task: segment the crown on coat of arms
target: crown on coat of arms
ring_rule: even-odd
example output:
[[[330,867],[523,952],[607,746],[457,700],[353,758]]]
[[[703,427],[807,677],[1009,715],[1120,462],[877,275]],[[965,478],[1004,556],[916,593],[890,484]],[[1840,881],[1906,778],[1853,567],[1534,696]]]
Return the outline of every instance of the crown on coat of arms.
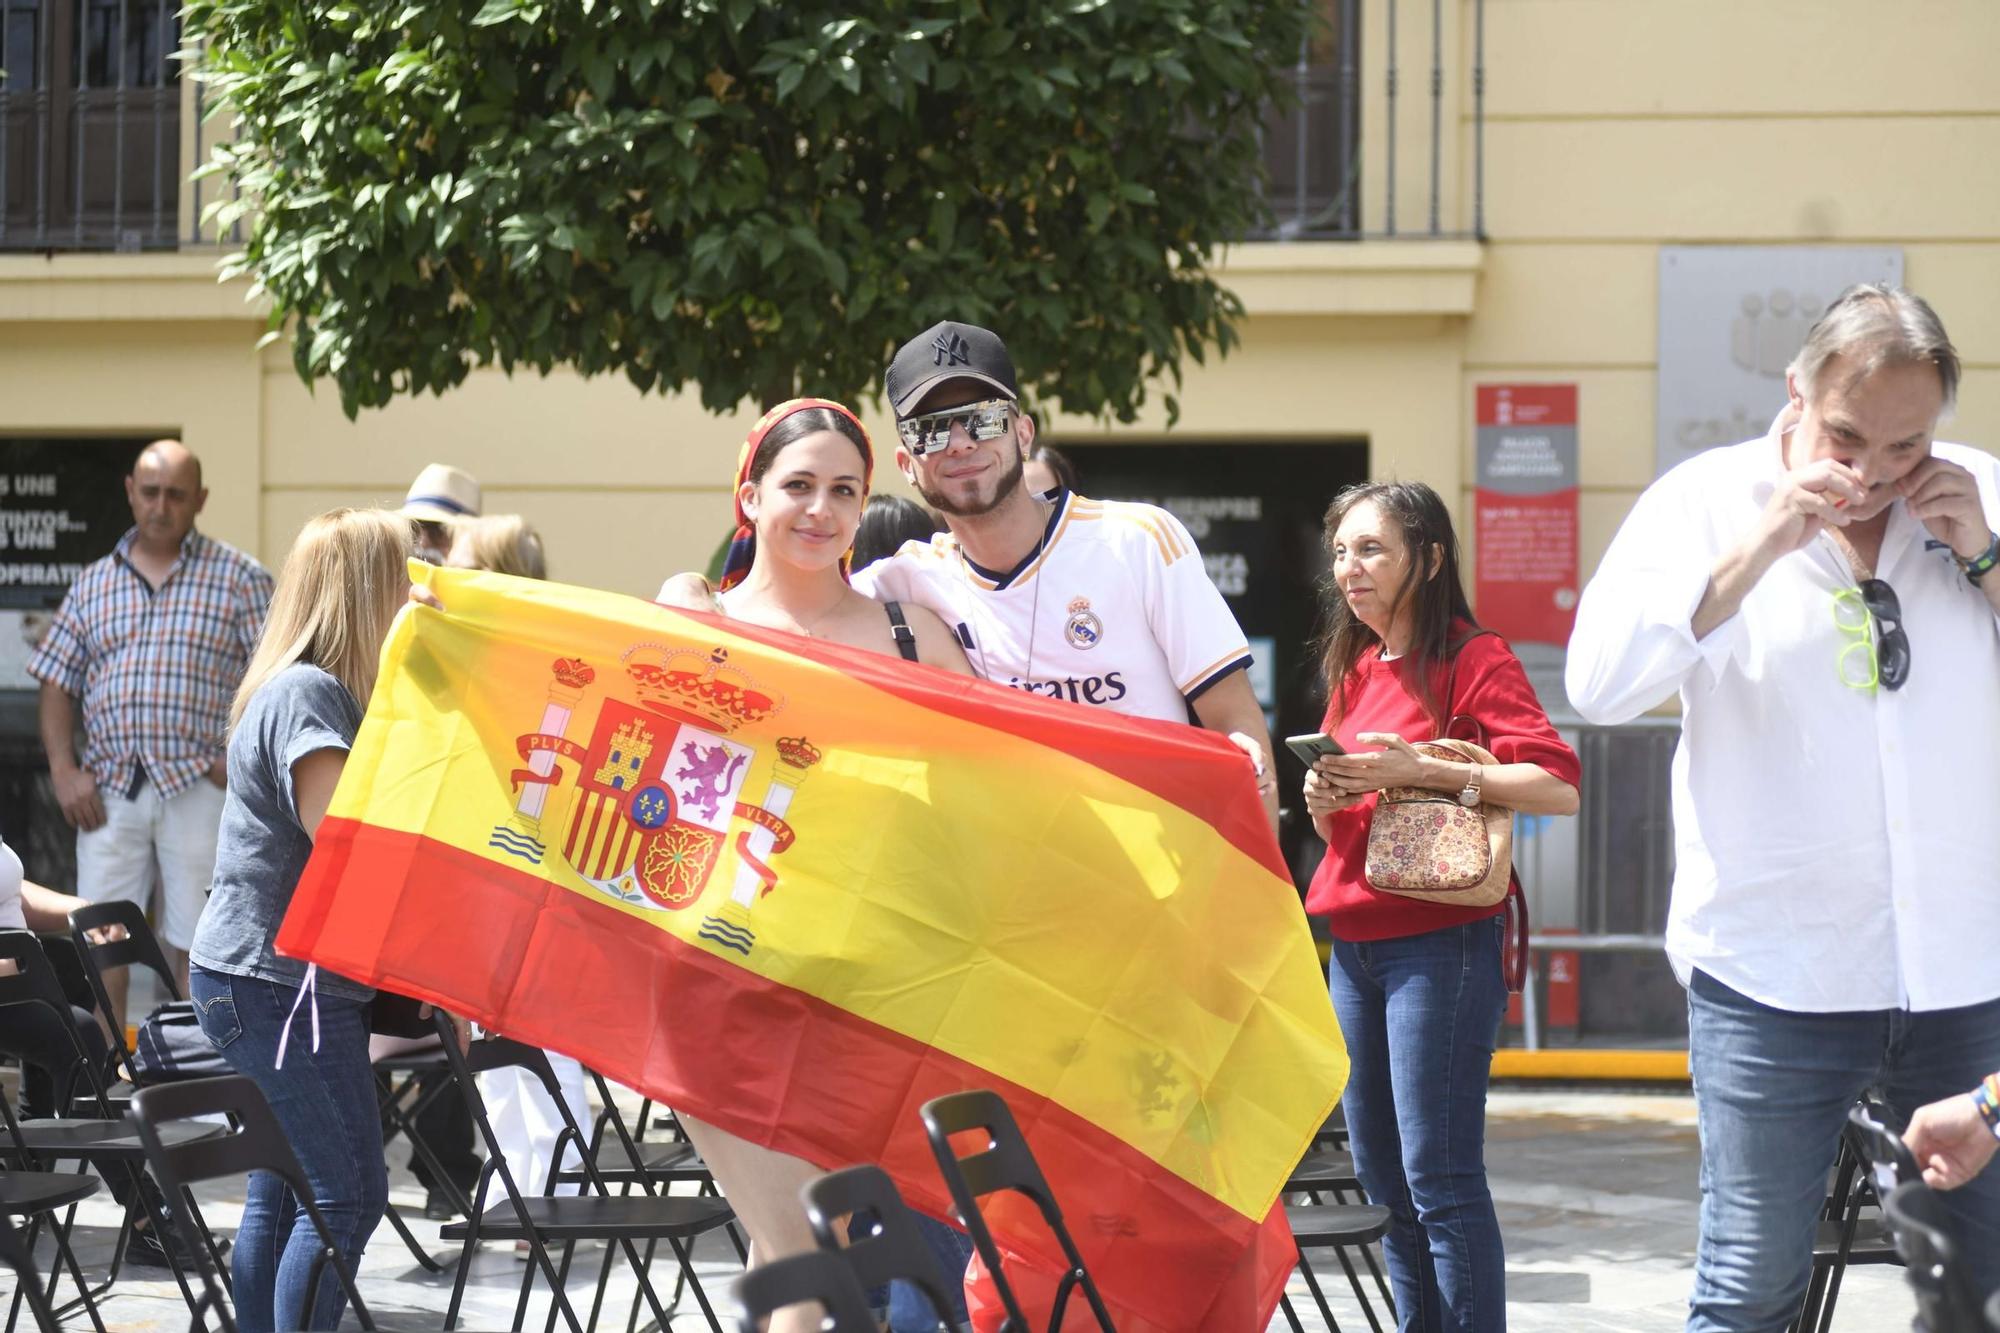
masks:
[[[693,649],[670,650],[651,645],[635,649],[627,657],[625,670],[634,683],[639,705],[647,709],[723,733],[763,720],[777,710],[780,701],[757,689],[749,676],[728,664],[728,650],[718,647],[705,655]]]
[[[821,760],[822,752],[803,737],[787,737],[778,739],[776,746],[781,762],[794,768],[807,769]]]
[[[593,668],[580,659],[570,658],[559,658],[552,664],[552,671],[559,684],[571,689],[583,689],[593,682],[596,674]]]

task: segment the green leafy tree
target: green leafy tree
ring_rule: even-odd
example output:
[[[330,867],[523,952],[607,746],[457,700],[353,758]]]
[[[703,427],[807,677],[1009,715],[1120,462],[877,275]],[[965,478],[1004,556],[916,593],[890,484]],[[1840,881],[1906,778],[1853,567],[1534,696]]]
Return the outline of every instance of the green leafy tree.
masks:
[[[272,301],[272,337],[291,326],[300,376],[333,380],[350,415],[403,393],[447,390],[477,364],[622,373],[643,390],[697,388],[711,411],[806,392],[873,395],[892,347],[939,317],[993,323],[1013,348],[1026,389],[1071,411],[1132,419],[1157,375],[1179,383],[1181,358],[1229,348],[1240,304],[1206,269],[1216,251],[1262,221],[1258,124],[1283,98],[1312,10],[1300,0],[869,0],[843,6],[794,0],[191,0],[184,19],[205,79],[240,128],[207,169],[240,185],[244,201],[217,205],[218,221],[248,220],[247,244],[230,262]]]

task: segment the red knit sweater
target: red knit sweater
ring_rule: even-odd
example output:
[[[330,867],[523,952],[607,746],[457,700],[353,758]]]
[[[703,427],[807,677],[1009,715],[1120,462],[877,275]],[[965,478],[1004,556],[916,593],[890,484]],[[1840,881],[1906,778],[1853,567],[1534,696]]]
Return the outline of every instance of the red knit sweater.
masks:
[[[1499,636],[1488,633],[1468,640],[1458,654],[1455,680],[1449,663],[1436,667],[1431,686],[1447,718],[1466,714],[1484,729],[1484,745],[1500,763],[1535,763],[1572,786],[1580,781],[1580,767],[1574,751],[1558,735],[1538,701],[1518,659]],[[1332,935],[1351,942],[1407,936],[1496,915],[1503,907],[1444,908],[1376,890],[1365,879],[1366,843],[1376,798],[1371,796],[1356,807],[1332,815],[1328,850],[1307,892],[1306,911],[1327,916]],[[1355,737],[1364,732],[1393,732],[1408,741],[1432,739],[1437,733],[1410,685],[1406,660],[1381,661],[1379,647],[1365,652],[1348,679],[1346,715],[1337,717],[1339,695],[1331,703],[1321,728],[1351,751],[1364,752],[1380,747],[1359,745]],[[1463,722],[1450,734],[1460,739],[1476,739]]]

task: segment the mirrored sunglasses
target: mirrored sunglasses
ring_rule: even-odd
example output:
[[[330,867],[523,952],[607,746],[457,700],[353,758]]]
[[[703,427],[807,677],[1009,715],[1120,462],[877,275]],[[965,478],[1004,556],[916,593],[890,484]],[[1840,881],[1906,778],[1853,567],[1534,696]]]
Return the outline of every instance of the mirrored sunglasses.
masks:
[[[1012,403],[1005,399],[990,399],[912,417],[899,422],[897,428],[901,440],[913,455],[921,457],[948,447],[952,426],[962,425],[973,442],[985,442],[998,438],[1006,432]]]

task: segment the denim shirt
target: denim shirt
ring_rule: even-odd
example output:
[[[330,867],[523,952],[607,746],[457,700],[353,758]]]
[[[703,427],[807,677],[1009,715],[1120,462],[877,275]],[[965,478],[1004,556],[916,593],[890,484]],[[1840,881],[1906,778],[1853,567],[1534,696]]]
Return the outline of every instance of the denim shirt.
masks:
[[[363,713],[341,682],[316,666],[296,664],[275,675],[255,692],[231,735],[228,750],[228,785],[218,837],[213,885],[190,950],[190,961],[212,972],[260,978],[295,987],[303,984],[307,964],[278,955],[272,945],[314,845],[301,824],[293,788],[293,766],[303,757],[321,749],[350,750]],[[374,990],[321,969],[315,985],[323,994],[370,999]]]

